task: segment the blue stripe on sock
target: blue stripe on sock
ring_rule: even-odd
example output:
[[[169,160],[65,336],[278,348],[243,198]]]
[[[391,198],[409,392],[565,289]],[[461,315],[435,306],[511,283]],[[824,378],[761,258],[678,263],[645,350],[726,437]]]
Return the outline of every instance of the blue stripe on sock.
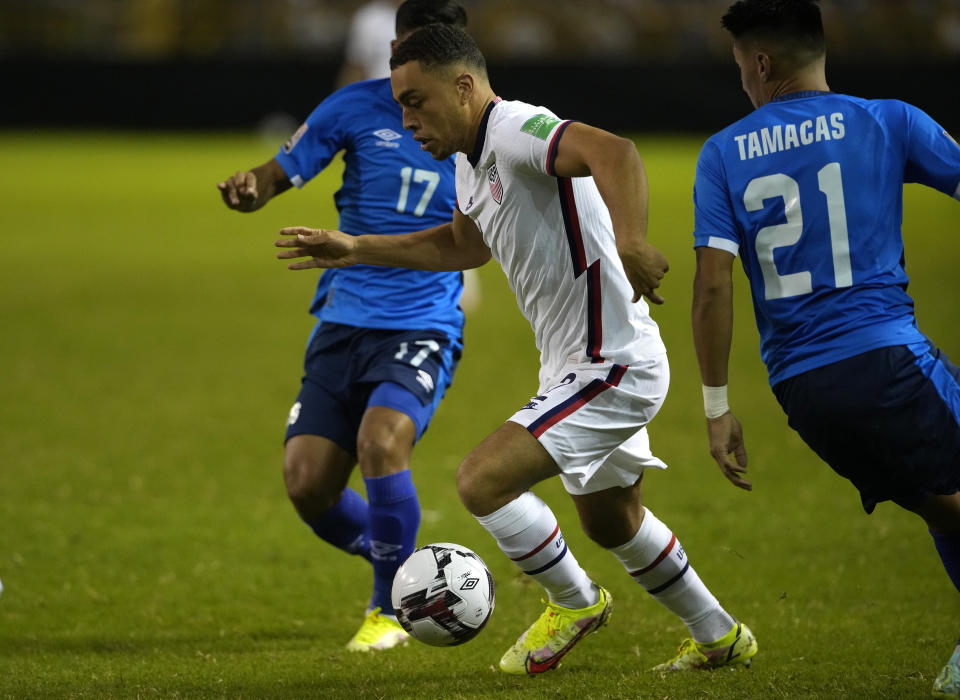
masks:
[[[682,578],[690,566],[689,561],[687,562],[681,571],[675,576],[663,584],[653,589],[648,589],[649,594],[656,595],[672,585]]]
[[[543,572],[550,568],[559,562],[566,554],[568,549],[565,542],[563,549],[559,555],[554,559],[544,566],[538,569],[530,571],[524,571],[528,575],[535,575]]]

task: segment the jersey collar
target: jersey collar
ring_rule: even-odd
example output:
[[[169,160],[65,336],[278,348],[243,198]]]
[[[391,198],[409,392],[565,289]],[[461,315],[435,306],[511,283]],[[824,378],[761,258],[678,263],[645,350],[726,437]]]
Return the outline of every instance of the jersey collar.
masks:
[[[805,90],[788,93],[774,98],[769,102],[777,102],[825,95],[832,94],[828,91],[810,90]]]
[[[478,131],[475,145],[473,150],[467,157],[472,167],[476,168],[483,151],[489,117],[495,105],[501,101],[501,97],[494,97],[486,109],[481,121]]]

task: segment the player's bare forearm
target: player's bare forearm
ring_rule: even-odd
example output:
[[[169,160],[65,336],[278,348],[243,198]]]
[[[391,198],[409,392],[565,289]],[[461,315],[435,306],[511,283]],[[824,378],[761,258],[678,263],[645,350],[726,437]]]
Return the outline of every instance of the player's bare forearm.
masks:
[[[217,185],[224,203],[230,208],[242,212],[251,212],[263,207],[270,199],[290,188],[291,184],[280,164],[274,158],[248,171],[240,171]]]
[[[337,231],[299,227],[284,228],[280,233],[287,238],[276,241],[276,246],[283,249],[276,257],[282,259],[310,258],[288,264],[289,269],[333,268],[361,264],[435,271],[450,271],[468,269],[482,265],[490,258],[490,252],[482,242],[457,239],[452,222],[410,234],[394,235],[369,235],[353,236]]]
[[[728,381],[728,366],[733,324],[732,287],[732,253],[698,246],[697,251],[697,268],[694,283],[692,311],[692,323],[694,344],[700,368],[702,383],[707,386],[725,386]]]

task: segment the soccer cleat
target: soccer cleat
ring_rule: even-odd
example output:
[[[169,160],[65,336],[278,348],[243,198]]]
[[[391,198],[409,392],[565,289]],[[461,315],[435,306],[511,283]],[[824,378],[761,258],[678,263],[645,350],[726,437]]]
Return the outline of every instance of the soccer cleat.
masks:
[[[394,618],[386,616],[380,614],[380,608],[378,607],[368,612],[360,628],[346,646],[347,650],[363,652],[388,649],[400,645],[406,644],[409,638],[408,634]]]
[[[935,698],[960,699],[960,646],[957,646],[953,654],[935,679],[931,695]]]
[[[598,586],[599,599],[594,605],[579,609],[565,608],[550,602],[546,602],[547,608],[504,655],[500,661],[500,669],[507,673],[521,675],[525,674],[534,675],[556,668],[565,655],[586,635],[597,630],[607,622],[612,609],[612,597],[606,589]]]
[[[738,665],[749,666],[752,658],[758,651],[758,645],[753,634],[747,626],[738,621],[728,634],[715,642],[709,643],[698,643],[689,638],[682,641],[677,655],[669,661],[654,667],[653,671],[666,672],[708,669],[723,667],[734,667]]]

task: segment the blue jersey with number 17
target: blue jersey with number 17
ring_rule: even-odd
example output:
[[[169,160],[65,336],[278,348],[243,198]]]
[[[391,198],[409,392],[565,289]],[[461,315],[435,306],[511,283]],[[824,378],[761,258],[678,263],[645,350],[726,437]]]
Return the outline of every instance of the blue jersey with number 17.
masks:
[[[275,157],[293,184],[299,188],[325,168],[339,151],[344,151],[343,183],[334,197],[339,214],[339,230],[354,235],[408,233],[450,222],[455,204],[454,158],[436,162],[403,128],[400,107],[393,99],[389,78],[351,84],[333,93],[319,105]],[[463,314],[458,305],[462,287],[461,272],[435,272],[360,265],[324,271],[320,278],[311,310],[318,319],[357,327],[400,330],[436,329],[457,340],[462,336]]]
[[[762,356],[773,384],[792,376],[877,348],[925,341],[916,325],[912,299],[908,296],[901,228],[903,182],[922,183],[960,199],[960,149],[947,132],[922,111],[898,100],[867,100],[833,93],[797,92],[772,101],[709,139],[700,153],[695,182],[695,245],[723,249],[740,256],[752,290]]]

